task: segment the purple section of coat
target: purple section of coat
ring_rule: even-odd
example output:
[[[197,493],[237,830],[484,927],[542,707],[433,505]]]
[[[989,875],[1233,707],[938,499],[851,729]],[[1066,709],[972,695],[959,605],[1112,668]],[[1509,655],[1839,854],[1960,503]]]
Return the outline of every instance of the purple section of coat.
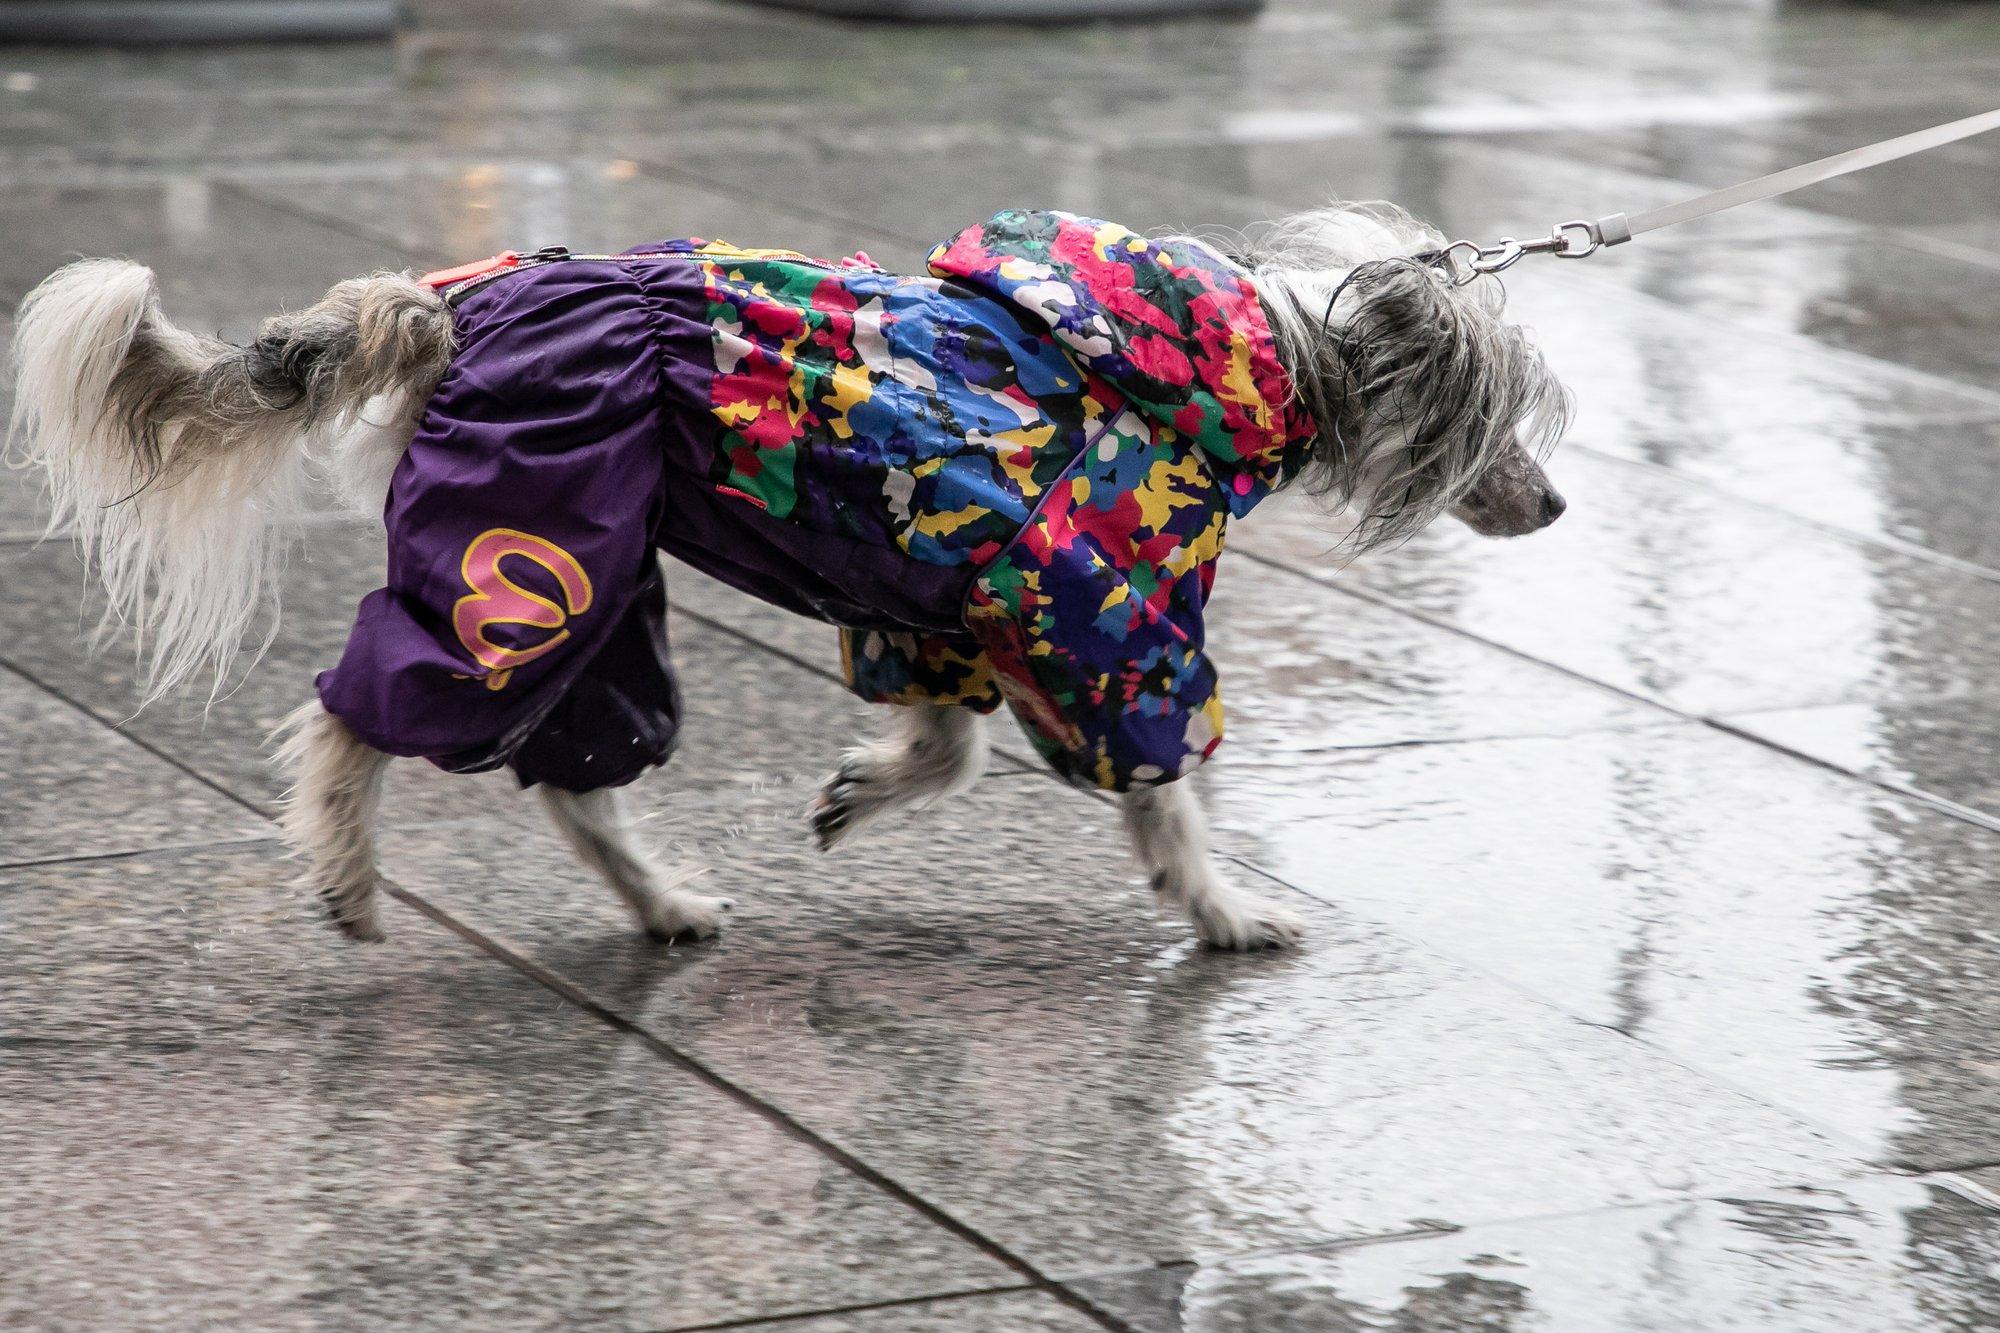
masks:
[[[377,750],[430,759],[457,772],[512,764],[523,779],[583,790],[628,781],[671,751],[676,714],[655,548],[663,548],[748,593],[823,620],[866,628],[957,628],[970,569],[927,566],[900,552],[781,522],[714,490],[719,425],[709,408],[713,337],[699,271],[683,258],[568,260],[511,274],[469,294],[456,311],[461,350],[436,390],[392,483],[386,514],[389,559],[386,586],[364,599],[340,663],[318,679],[323,704]]]

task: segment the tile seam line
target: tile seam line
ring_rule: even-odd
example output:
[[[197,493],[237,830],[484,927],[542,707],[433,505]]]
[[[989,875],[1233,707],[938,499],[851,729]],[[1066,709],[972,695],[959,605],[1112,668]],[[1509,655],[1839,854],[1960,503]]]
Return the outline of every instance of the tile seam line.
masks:
[[[277,842],[276,834],[257,834],[237,838],[166,844],[106,852],[0,861],[0,871],[36,869],[55,866],[86,865],[164,854],[183,854],[219,850],[234,850]]]
[[[420,895],[385,877],[383,890],[413,910],[610,1027],[641,1043],[663,1060],[763,1118],[768,1123],[999,1264],[1026,1279],[1026,1285],[1047,1294],[1116,1333],[1139,1333],[1128,1323],[1071,1290],[1030,1261],[839,1144],[793,1118],[780,1107],[715,1070],[705,1062],[604,1005],[571,980],[439,908]]]
[[[81,853],[0,861],[0,870],[18,870],[67,865],[83,865],[163,854],[177,854],[256,847],[261,845],[284,846],[283,837],[274,829],[269,833],[247,834],[240,837],[167,843],[102,852]],[[406,821],[386,820],[377,826],[382,834],[408,834],[453,829],[490,818],[489,814],[424,818]]]
[[[1530,662],[1628,700],[1661,709],[1677,717],[1809,765],[1918,803],[1952,818],[1992,832],[2000,832],[2000,818],[1988,816],[1933,793],[1860,772],[1792,748],[1771,739],[1740,728],[1720,716],[1688,710],[1661,699],[1602,680],[1583,671],[1554,662],[1429,615],[1382,596],[1324,580],[1283,560],[1251,551],[1240,552],[1245,558],[1355,599],[1486,646],[1523,661]]]
[[[756,1329],[772,1326],[781,1326],[829,1316],[891,1311],[932,1304],[946,1304],[996,1295],[1025,1294],[1046,1294],[1033,1284],[1018,1283],[987,1287],[951,1290],[933,1294],[855,1303],[767,1315],[753,1315],[710,1322],[661,1326],[652,1329],[650,1333],[709,1333],[713,1330]]]
[[[95,708],[45,681],[10,658],[0,655],[0,666],[39,690],[93,721],[110,732],[165,763],[231,803],[268,822],[273,818],[270,812],[155,744],[121,727]]]

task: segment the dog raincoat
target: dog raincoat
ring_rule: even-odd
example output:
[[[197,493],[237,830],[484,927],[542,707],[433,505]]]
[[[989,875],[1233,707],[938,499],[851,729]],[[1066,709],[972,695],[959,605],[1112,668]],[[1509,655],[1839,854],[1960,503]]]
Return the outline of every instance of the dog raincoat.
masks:
[[[1215,750],[1223,729],[1216,674],[1203,652],[1202,616],[1227,524],[1291,477],[1309,440],[1248,277],[1205,245],[1144,239],[1116,225],[1053,212],[1009,211],[936,247],[924,276],[893,276],[858,258],[833,265],[790,253],[675,240],[604,258],[545,252],[470,279],[453,291],[460,347],[391,483],[386,586],[365,598],[341,661],[318,681],[324,705],[375,748],[467,771],[509,763],[522,778],[582,791],[627,781],[671,751],[678,719],[656,547],[762,599],[841,627],[847,680],[865,699],[1011,708],[1050,764],[1074,782],[1117,790],[1179,777]]]

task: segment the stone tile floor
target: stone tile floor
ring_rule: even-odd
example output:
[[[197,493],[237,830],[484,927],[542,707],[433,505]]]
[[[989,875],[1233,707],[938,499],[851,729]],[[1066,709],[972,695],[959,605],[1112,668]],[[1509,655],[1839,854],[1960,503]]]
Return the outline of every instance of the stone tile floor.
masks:
[[[1215,608],[1234,739],[1199,781],[1238,873],[1296,901],[1316,930],[1297,954],[1209,956],[1153,911],[1102,807],[1042,777],[1012,736],[978,796],[823,860],[808,851],[798,808],[867,711],[837,687],[830,635],[677,570],[675,624],[693,721],[682,757],[640,788],[657,837],[743,901],[720,943],[645,945],[508,784],[401,765],[392,783],[390,944],[344,946],[284,887],[262,739],[334,651],[381,558],[363,526],[316,521],[288,575],[288,618],[258,673],[210,709],[169,702],[135,715],[128,658],[84,651],[92,601],[64,544],[34,545],[40,505],[17,474],[0,488],[0,1150],[0,1322],[27,1327],[759,1327],[817,1330],[2000,1329],[2000,456],[2000,136],[1509,282],[1581,405],[1556,471],[1572,510],[1549,534],[1501,547],[1439,529],[1403,551],[1338,568],[1325,519],[1280,500],[1239,530]],[[67,254],[127,253],[155,264],[178,315],[235,335],[349,274],[558,241],[582,250],[692,232],[912,264],[930,240],[1007,203],[1064,206],[1144,226],[1240,225],[1331,194],[1392,197],[1470,237],[1652,203],[1992,105],[2000,77],[2000,16],[1984,5],[1557,3],[1276,3],[1253,20],[1040,31],[852,26],[701,0],[425,0],[395,45],[137,52],[0,50],[0,295],[8,306]]]

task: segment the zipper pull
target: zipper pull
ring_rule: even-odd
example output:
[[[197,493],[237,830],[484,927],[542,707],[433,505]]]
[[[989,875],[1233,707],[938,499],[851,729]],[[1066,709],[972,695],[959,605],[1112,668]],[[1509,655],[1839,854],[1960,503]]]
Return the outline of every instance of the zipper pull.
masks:
[[[513,250],[504,251],[490,258],[424,274],[417,280],[423,284],[441,290],[475,278],[529,264],[536,264],[572,258],[568,246],[552,245],[543,247],[527,255]]]
[[[419,283],[438,289],[443,289],[482,275],[515,267],[522,261],[518,251],[508,250],[490,258],[424,274],[418,279]]]

